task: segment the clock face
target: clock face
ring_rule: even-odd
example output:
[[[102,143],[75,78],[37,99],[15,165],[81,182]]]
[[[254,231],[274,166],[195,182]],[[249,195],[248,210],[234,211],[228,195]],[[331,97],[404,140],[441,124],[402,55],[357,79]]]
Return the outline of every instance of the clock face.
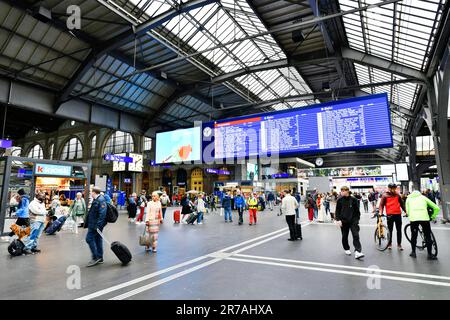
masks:
[[[317,166],[322,166],[323,164],[323,159],[321,158],[317,158],[315,163],[316,163]]]
[[[205,127],[203,131],[204,136],[207,137],[211,136],[212,130],[210,127]]]

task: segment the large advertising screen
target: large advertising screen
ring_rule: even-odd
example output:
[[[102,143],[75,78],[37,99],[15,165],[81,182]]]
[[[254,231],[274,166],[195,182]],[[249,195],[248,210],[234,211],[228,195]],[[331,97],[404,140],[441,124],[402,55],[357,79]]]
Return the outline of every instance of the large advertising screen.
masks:
[[[320,104],[306,107],[215,121],[204,124],[203,129],[204,138],[213,137],[214,143],[214,159],[237,158],[261,155],[270,155],[276,153],[283,155],[320,152],[341,151],[374,148],[392,147],[393,145],[389,106],[387,94],[379,94]]]
[[[157,164],[196,161],[201,160],[201,127],[195,127],[191,128],[183,129],[165,132],[156,133],[156,155],[155,159]]]

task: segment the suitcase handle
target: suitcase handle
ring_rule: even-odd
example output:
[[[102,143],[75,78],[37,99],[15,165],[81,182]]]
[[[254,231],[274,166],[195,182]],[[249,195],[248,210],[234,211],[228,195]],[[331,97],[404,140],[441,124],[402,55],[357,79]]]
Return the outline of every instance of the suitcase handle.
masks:
[[[103,231],[99,231],[101,230],[97,228],[97,231],[102,238],[102,239],[106,241],[105,242],[110,245],[111,244],[106,238],[102,232]]]

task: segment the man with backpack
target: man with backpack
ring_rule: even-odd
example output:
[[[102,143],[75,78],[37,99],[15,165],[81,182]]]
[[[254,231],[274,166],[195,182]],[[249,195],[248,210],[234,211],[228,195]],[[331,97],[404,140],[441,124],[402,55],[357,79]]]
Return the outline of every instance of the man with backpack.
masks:
[[[91,193],[93,200],[91,207],[88,212],[84,227],[88,229],[86,237],[86,241],[88,244],[92,254],[92,260],[88,263],[87,267],[91,267],[103,263],[103,240],[101,236],[96,229],[103,231],[103,229],[106,224],[106,217],[108,209],[108,205],[105,200],[104,196],[100,195],[101,191],[99,187],[94,187]]]
[[[164,219],[167,208],[168,207],[170,203],[170,199],[167,194],[168,193],[164,192],[163,193],[160,199],[161,204],[162,208],[162,215],[164,221]]]

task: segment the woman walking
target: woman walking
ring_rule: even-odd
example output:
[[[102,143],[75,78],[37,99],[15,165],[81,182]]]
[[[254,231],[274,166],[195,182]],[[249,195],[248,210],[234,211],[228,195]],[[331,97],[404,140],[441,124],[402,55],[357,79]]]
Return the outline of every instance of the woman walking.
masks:
[[[161,204],[159,200],[159,194],[156,192],[152,192],[152,201],[148,202],[147,206],[146,227],[148,231],[150,239],[149,247],[147,247],[148,252],[150,250],[150,246],[152,247],[152,251],[156,253],[157,251],[159,227],[163,222],[162,215],[162,208]]]
[[[70,209],[70,213],[72,218],[75,223],[75,233],[78,234],[78,226],[82,223],[84,223],[83,217],[85,216],[86,212],[86,206],[84,198],[82,196],[81,192],[76,193],[76,198],[72,204]]]

